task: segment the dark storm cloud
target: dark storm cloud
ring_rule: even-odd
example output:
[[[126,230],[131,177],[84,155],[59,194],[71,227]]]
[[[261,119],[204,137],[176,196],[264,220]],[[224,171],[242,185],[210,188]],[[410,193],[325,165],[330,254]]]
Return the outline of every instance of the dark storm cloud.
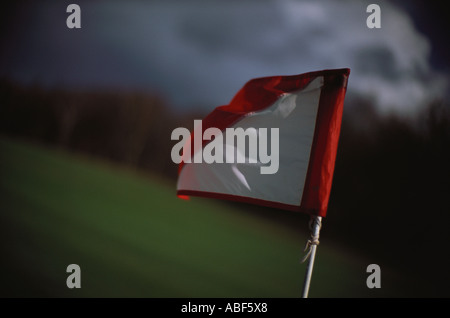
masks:
[[[0,53],[1,75],[9,75],[24,81],[36,80],[51,85],[63,83],[67,85],[126,87],[161,91],[173,103],[182,109],[201,104],[209,109],[221,104],[226,104],[246,81],[254,77],[298,73],[328,68],[350,67],[352,71],[349,84],[349,93],[371,96],[381,111],[395,110],[402,113],[410,113],[437,97],[444,95],[448,87],[448,77],[431,68],[429,61],[430,42],[416,30],[411,20],[405,12],[387,2],[380,1],[382,12],[382,29],[372,30],[366,27],[368,1],[284,1],[164,1],[158,2],[126,1],[79,1],[82,11],[82,30],[68,30],[65,25],[67,3],[46,2],[33,8],[35,13],[27,28],[17,26],[13,43],[5,43],[10,47]]]
[[[355,68],[359,70],[362,73],[368,74],[385,78],[391,81],[396,81],[400,80],[401,74],[396,66],[396,62],[394,54],[386,47],[377,46],[371,47],[368,46],[359,50],[355,52],[354,57],[354,62]]]

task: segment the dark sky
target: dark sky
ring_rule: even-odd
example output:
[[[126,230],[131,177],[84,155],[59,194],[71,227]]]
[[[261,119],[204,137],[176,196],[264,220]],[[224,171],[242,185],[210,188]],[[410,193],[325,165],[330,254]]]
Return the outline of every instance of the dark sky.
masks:
[[[448,15],[442,4],[419,1],[377,1],[381,8],[381,29],[368,29],[366,25],[366,6],[374,1],[344,0],[298,1],[294,0],[190,1],[77,1],[82,11],[82,29],[75,30],[66,28],[66,6],[74,1],[41,1],[18,1],[2,10],[0,76],[26,83],[38,83],[49,87],[60,86],[88,88],[122,88],[158,92],[179,109],[200,106],[210,110],[219,105],[227,103],[244,83],[252,78],[263,76],[297,74],[320,69],[350,67],[349,94],[360,94],[372,99],[382,112],[393,111],[403,114],[411,114],[428,103],[447,94],[449,85],[449,47],[445,34],[448,29]]]
[[[410,15],[414,22],[415,27],[428,38],[431,44],[431,64],[438,69],[442,69],[449,73],[450,70],[450,41],[448,41],[448,36],[450,29],[450,13],[448,9],[448,4],[444,1],[435,1],[413,0],[406,1],[402,0],[394,0],[393,2],[404,10]]]

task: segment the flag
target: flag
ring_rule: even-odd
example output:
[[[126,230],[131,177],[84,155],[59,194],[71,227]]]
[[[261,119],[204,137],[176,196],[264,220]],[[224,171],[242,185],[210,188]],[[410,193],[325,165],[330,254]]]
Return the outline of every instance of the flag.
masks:
[[[244,85],[228,105],[217,107],[195,127],[185,148],[179,168],[177,193],[179,197],[198,196],[230,200],[302,212],[315,216],[325,217],[330,193],[343,111],[343,105],[350,69],[332,69],[291,76],[276,76],[252,79]],[[235,142],[238,137],[226,138],[229,131],[244,133],[245,139]],[[218,160],[213,162],[202,157],[206,152]],[[216,135],[220,130],[223,136]],[[222,143],[222,147],[217,147],[218,143]],[[213,142],[215,149],[211,150]]]

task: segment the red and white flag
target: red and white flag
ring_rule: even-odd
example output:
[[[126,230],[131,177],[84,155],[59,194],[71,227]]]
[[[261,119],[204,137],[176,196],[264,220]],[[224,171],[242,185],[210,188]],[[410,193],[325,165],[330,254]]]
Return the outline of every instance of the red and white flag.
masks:
[[[195,127],[190,139],[189,151],[183,152],[183,160],[180,164],[177,188],[177,193],[180,197],[192,195],[238,201],[307,213],[312,215],[325,217],[329,198],[341,124],[343,105],[350,69],[336,69],[313,72],[292,76],[279,76],[251,79],[237,94],[228,105],[218,107],[203,120],[200,126]],[[227,128],[244,131],[247,144],[257,140],[257,145],[244,145],[229,138],[211,138],[210,128],[216,128],[226,135]],[[215,158],[223,156],[223,160],[201,160],[203,150],[214,154]],[[211,150],[212,139],[223,144],[223,151]]]

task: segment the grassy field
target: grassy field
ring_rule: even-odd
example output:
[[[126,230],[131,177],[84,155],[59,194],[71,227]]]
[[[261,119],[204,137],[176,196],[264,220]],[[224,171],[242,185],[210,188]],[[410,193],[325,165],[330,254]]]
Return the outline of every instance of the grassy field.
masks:
[[[175,194],[175,185],[152,177],[109,164],[92,160],[62,152],[0,137],[0,223],[1,237],[0,296],[81,297],[300,297],[305,265],[299,263],[307,233],[298,233],[260,217],[243,213],[217,201],[196,198],[186,201],[178,199]],[[366,268],[369,262],[330,243],[319,246],[310,294],[311,297],[352,297],[389,296],[393,289],[370,290],[366,286]],[[66,267],[73,263],[81,266],[81,289],[67,289],[66,284]]]

